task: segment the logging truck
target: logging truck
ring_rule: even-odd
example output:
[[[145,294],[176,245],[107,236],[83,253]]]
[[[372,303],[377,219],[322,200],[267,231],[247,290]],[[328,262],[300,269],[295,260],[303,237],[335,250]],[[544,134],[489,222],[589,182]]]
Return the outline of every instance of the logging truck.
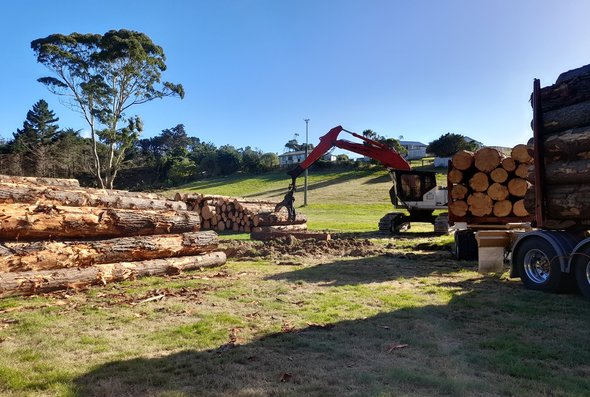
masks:
[[[296,178],[329,151],[335,148],[347,150],[376,160],[387,169],[394,184],[389,191],[391,201],[395,208],[404,208],[410,213],[396,212],[388,213],[379,220],[379,230],[394,233],[410,228],[410,222],[427,222],[435,224],[435,231],[448,233],[448,223],[445,213],[435,217],[434,210],[447,210],[448,194],[447,187],[437,186],[435,171],[418,171],[412,170],[410,164],[397,151],[382,143],[337,126],[320,138],[320,142],[309,154],[305,160],[287,173],[292,179],[287,193],[282,202],[277,205],[275,211],[279,210],[283,207],[287,208],[289,215],[289,219],[295,219],[294,196],[296,189]],[[345,132],[361,140],[362,144],[338,138],[341,132]]]
[[[542,88],[538,79],[534,80],[532,99],[533,113],[533,139],[528,144],[534,160],[528,179],[532,184],[528,185],[523,200],[526,211],[530,213],[530,226],[528,230],[506,231],[512,219],[504,218],[499,220],[504,230],[482,231],[481,226],[494,227],[479,219],[473,218],[466,229],[455,233],[456,255],[463,258],[473,257],[478,249],[481,269],[482,251],[494,249],[497,257],[504,254],[510,265],[510,277],[519,277],[527,288],[547,292],[556,292],[570,288],[576,284],[584,297],[590,299],[590,212],[590,65],[561,74],[554,85]],[[456,217],[450,209],[448,218],[453,222]]]

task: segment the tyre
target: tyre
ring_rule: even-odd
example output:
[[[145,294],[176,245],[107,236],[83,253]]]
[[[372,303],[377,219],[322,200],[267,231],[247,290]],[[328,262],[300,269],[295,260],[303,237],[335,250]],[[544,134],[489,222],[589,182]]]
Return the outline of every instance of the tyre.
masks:
[[[454,235],[454,252],[456,260],[478,260],[478,247],[474,232],[470,230],[457,230]]]
[[[583,259],[577,261],[574,269],[576,281],[580,292],[586,299],[590,299],[590,248],[585,248],[581,253]]]
[[[556,251],[548,241],[541,237],[535,236],[528,239],[521,244],[516,253],[515,261],[521,279],[526,288],[539,291],[550,292],[557,292],[560,288],[563,277],[561,270],[560,263]]]

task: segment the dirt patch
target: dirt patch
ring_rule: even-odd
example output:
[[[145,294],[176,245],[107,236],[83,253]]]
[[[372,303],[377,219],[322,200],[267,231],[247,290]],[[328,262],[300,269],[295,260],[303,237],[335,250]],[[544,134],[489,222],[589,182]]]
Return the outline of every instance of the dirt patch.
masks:
[[[382,255],[406,257],[412,253],[396,251],[393,244],[379,244],[367,239],[347,238],[337,238],[326,241],[319,241],[311,239],[298,239],[292,236],[288,236],[268,241],[239,241],[227,240],[221,243],[221,247],[226,253],[229,259],[238,260],[248,260],[256,258],[262,258],[274,260],[281,260],[287,258],[299,258],[303,259],[333,257],[366,257]],[[441,247],[425,245],[420,249],[438,251]],[[446,256],[443,250],[442,255]]]

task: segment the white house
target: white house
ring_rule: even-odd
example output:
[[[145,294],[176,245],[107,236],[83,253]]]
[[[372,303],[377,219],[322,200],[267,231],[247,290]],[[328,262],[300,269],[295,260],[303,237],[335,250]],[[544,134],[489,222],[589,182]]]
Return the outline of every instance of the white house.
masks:
[[[278,155],[280,167],[288,167],[297,165],[305,160],[305,151],[289,151],[291,152],[286,152],[280,155]],[[322,156],[322,160],[326,161],[335,162],[336,160],[336,155],[329,153]],[[308,154],[312,151],[310,150]]]
[[[416,141],[400,141],[400,145],[407,149],[408,152],[405,159],[411,160],[416,159],[420,159],[426,157],[426,151],[427,145],[423,143]]]

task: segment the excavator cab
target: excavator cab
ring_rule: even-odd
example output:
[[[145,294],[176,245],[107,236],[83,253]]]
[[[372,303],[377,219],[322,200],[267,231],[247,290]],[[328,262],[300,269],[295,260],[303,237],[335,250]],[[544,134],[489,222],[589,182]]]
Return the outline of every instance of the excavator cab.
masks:
[[[435,172],[424,171],[402,170],[393,170],[389,172],[393,181],[393,185],[389,192],[392,204],[397,208],[408,208],[408,203],[422,201],[424,197],[428,192],[437,187]]]

